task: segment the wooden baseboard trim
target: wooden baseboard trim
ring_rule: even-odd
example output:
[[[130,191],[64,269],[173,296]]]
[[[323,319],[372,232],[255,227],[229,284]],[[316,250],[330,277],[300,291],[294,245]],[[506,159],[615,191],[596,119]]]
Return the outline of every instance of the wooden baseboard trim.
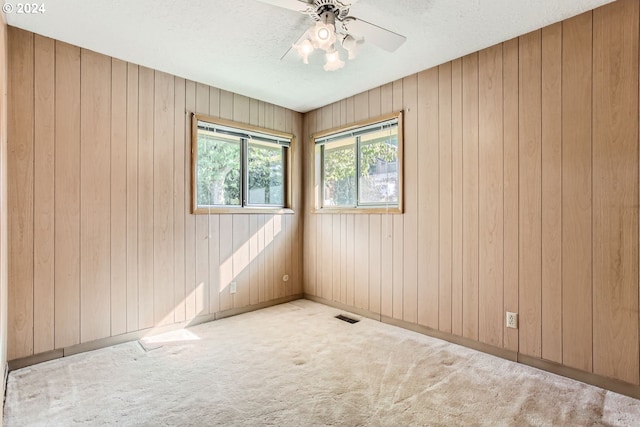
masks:
[[[553,362],[518,353],[518,362],[535,368],[569,378],[592,385],[608,390],[635,398],[640,400],[640,386],[628,383],[615,379],[583,371]]]
[[[188,321],[171,324],[163,326],[145,329],[133,332],[100,339],[42,353],[22,358],[15,359],[8,362],[8,372],[47,361],[56,359],[115,345],[138,340],[148,336],[157,335],[162,333],[185,328],[212,321],[277,305],[289,302],[303,298],[302,294],[292,295],[245,307],[232,309],[212,314],[200,316]]]
[[[9,371],[11,371],[22,368],[32,365],[63,357],[64,353],[63,349],[59,349],[21,358],[12,360],[7,363]]]
[[[363,317],[378,321],[381,321],[381,315],[364,309],[361,309],[344,304],[339,302],[327,300],[323,298],[308,294],[304,294],[304,298],[314,302],[333,307]]]
[[[303,294],[297,294],[291,296],[283,297],[269,301],[245,307],[231,309],[222,311],[215,314],[215,320],[219,320],[225,318],[249,312],[266,308],[273,306],[282,304],[301,299],[303,298]]]
[[[382,316],[382,322],[388,324],[410,330],[425,335],[476,350],[498,357],[515,362],[517,361],[517,353],[513,351],[497,347],[487,344],[440,331],[424,326],[392,318],[386,316]]]
[[[553,362],[529,356],[510,350],[500,348],[466,338],[435,330],[431,328],[382,315],[365,310],[352,307],[344,304],[304,293],[304,298],[325,305],[336,308],[388,324],[436,338],[512,361],[569,378],[598,387],[635,398],[640,400],[640,386],[614,379],[583,371]]]

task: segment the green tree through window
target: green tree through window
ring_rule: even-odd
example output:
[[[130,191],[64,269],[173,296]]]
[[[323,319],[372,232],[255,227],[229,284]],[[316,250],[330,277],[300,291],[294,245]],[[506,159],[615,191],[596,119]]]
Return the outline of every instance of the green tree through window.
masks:
[[[227,123],[221,124],[216,122],[210,123],[203,120],[197,120],[196,139],[193,154],[195,158],[195,203],[194,210],[227,207],[286,207],[287,157],[291,136],[275,135],[232,127]]]

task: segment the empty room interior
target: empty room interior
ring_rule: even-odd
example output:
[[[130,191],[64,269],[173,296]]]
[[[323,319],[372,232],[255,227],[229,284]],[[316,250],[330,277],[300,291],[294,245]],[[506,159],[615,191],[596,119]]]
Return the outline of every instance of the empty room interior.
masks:
[[[0,355],[4,425],[640,425],[640,69],[640,2],[636,0],[409,0],[199,0],[191,1],[61,0],[31,3],[4,0],[0,24]]]

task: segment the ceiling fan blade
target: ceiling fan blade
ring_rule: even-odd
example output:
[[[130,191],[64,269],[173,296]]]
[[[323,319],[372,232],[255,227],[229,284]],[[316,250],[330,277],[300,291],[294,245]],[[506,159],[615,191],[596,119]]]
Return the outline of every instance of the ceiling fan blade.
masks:
[[[305,12],[310,5],[310,3],[304,0],[256,0],[258,1],[275,6],[295,11],[300,12]]]
[[[286,52],[282,55],[280,59],[281,61],[285,59],[285,56],[288,60],[289,59],[294,57],[295,50],[292,45],[290,45]],[[298,44],[302,42],[307,36],[307,32],[305,31],[296,41],[294,44]]]
[[[396,50],[406,41],[406,37],[368,22],[354,17],[348,17],[343,21],[344,25],[348,32],[361,37],[364,37],[365,42],[370,42],[387,51],[392,52]]]

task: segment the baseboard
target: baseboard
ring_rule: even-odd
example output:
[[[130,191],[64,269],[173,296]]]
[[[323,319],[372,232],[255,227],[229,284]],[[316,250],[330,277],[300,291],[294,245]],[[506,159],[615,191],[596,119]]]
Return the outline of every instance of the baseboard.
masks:
[[[384,323],[396,326],[449,342],[499,357],[505,359],[516,362],[518,353],[507,349],[497,347],[467,338],[451,334],[420,325],[392,318],[383,315],[381,321]]]
[[[197,317],[188,321],[180,322],[158,327],[148,328],[133,332],[91,341],[29,356],[12,360],[7,363],[8,370],[6,375],[11,371],[47,361],[56,359],[115,345],[138,340],[148,336],[159,334],[185,328],[212,321],[285,303],[303,298],[303,294],[296,294],[291,296],[280,298],[257,304],[239,308],[235,308]]]
[[[640,400],[640,386],[596,374],[583,371],[553,362],[483,343],[467,338],[447,333],[420,325],[396,319],[365,310],[356,308],[337,302],[311,295],[305,294],[306,299],[336,308],[391,325],[399,327],[476,350],[518,363],[522,364],[608,390],[635,398]]]
[[[579,381],[638,399],[640,399],[640,386],[632,384],[619,380],[587,372],[574,368],[559,364],[555,362],[545,360],[518,353],[518,362],[535,368]]]
[[[309,294],[304,294],[304,298],[314,302],[340,309],[363,317],[369,318],[373,320],[381,321],[381,315],[364,309],[361,309],[338,302],[327,300],[323,298],[314,296]]]

